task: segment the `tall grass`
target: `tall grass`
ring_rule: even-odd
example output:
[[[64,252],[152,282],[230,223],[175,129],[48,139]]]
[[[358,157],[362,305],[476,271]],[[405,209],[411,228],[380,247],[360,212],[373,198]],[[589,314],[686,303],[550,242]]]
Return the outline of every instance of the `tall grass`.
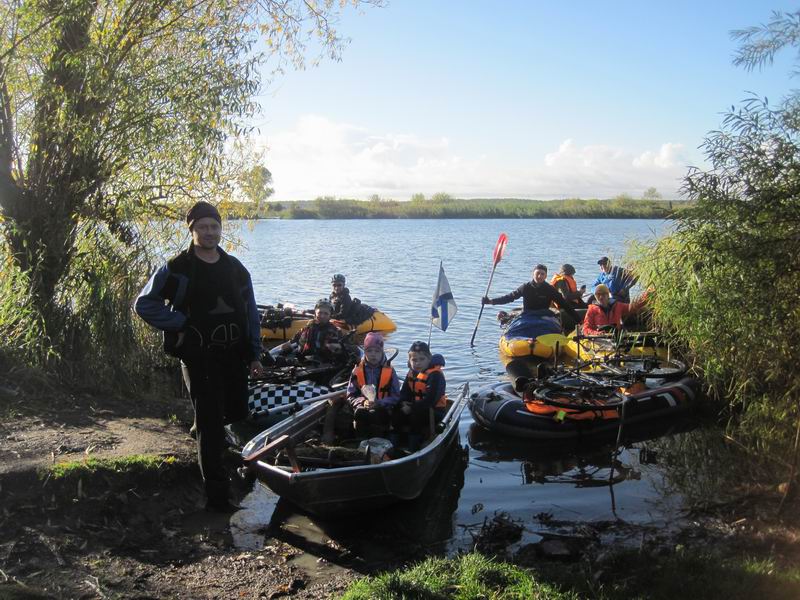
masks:
[[[681,213],[674,232],[666,238],[633,248],[633,261],[641,282],[656,288],[652,300],[656,322],[686,346],[702,373],[713,396],[726,402],[729,434],[757,453],[770,453],[789,460],[794,448],[795,433],[800,413],[800,380],[795,373],[800,360],[800,159],[800,112],[783,108],[775,110],[755,100],[727,117],[724,130],[710,135],[704,146],[712,168],[707,171],[692,171],[686,179],[685,192],[697,204]]]
[[[164,361],[157,347],[157,339],[132,312],[131,303],[150,270],[149,254],[143,250],[144,239],[126,245],[101,226],[86,225],[79,231],[69,273],[62,279],[45,316],[29,296],[30,284],[27,275],[19,270],[10,256],[4,255],[0,264],[0,353],[8,365],[41,367],[47,372],[71,386],[98,391],[134,389],[151,379],[154,366]]]
[[[52,356],[53,348],[46,334],[44,318],[37,310],[29,292],[30,287],[27,276],[18,269],[11,257],[5,251],[6,246],[0,242],[0,297],[0,351],[7,362],[14,362],[29,366],[44,363]]]

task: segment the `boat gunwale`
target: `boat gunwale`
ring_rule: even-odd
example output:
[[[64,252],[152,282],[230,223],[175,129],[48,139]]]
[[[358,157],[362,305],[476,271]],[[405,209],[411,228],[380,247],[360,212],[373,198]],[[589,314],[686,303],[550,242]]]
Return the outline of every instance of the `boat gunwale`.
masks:
[[[328,469],[320,469],[299,473],[286,471],[274,465],[258,460],[250,467],[286,480],[290,483],[311,479],[320,479],[342,475],[355,474],[373,471],[380,472],[385,472],[399,469],[409,463],[415,462],[439,449],[451,435],[453,430],[457,428],[460,421],[460,416],[466,406],[469,395],[469,383],[463,385],[458,398],[453,402],[442,421],[448,425],[428,444],[416,452],[404,457],[381,463],[360,465]],[[310,406],[294,415],[294,419],[303,416],[309,416],[317,412],[324,413],[323,406],[327,401],[323,400]],[[292,425],[287,420],[277,424],[265,432],[269,440],[269,431],[280,428],[276,435],[280,435]]]

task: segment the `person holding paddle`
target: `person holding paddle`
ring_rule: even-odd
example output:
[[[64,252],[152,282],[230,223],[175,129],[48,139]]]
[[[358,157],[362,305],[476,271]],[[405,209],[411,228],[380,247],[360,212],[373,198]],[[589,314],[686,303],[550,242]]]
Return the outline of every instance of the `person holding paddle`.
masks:
[[[546,281],[547,273],[547,267],[542,264],[537,264],[532,271],[532,280],[525,283],[511,293],[492,299],[487,296],[482,297],[482,304],[488,304],[492,305],[509,303],[520,298],[523,298],[523,312],[530,311],[538,311],[548,309],[553,302],[562,309],[576,322],[581,322],[571,303],[567,300],[551,285]]]

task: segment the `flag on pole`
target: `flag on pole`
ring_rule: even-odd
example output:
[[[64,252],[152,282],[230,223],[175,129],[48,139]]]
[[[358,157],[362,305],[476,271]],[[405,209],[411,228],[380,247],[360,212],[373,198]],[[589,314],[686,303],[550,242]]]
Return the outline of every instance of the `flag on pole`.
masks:
[[[457,307],[441,262],[440,266],[437,285],[433,298],[431,309],[431,322],[443,331],[445,331],[457,312]]]

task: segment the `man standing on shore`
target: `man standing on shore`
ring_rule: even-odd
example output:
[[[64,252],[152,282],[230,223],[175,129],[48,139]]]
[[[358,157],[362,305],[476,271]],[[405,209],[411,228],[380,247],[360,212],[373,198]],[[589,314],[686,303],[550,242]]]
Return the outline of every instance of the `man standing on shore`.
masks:
[[[164,332],[164,352],[180,359],[184,378],[195,412],[198,460],[205,487],[208,509],[217,512],[231,512],[237,509],[229,500],[229,480],[223,465],[225,442],[224,425],[247,418],[248,375],[262,375],[259,319],[250,274],[238,260],[224,252],[219,246],[222,228],[220,213],[211,203],[200,201],[190,209],[186,218],[192,238],[189,248],[176,256],[155,272],[136,300],[134,307],[137,314],[150,325]]]

